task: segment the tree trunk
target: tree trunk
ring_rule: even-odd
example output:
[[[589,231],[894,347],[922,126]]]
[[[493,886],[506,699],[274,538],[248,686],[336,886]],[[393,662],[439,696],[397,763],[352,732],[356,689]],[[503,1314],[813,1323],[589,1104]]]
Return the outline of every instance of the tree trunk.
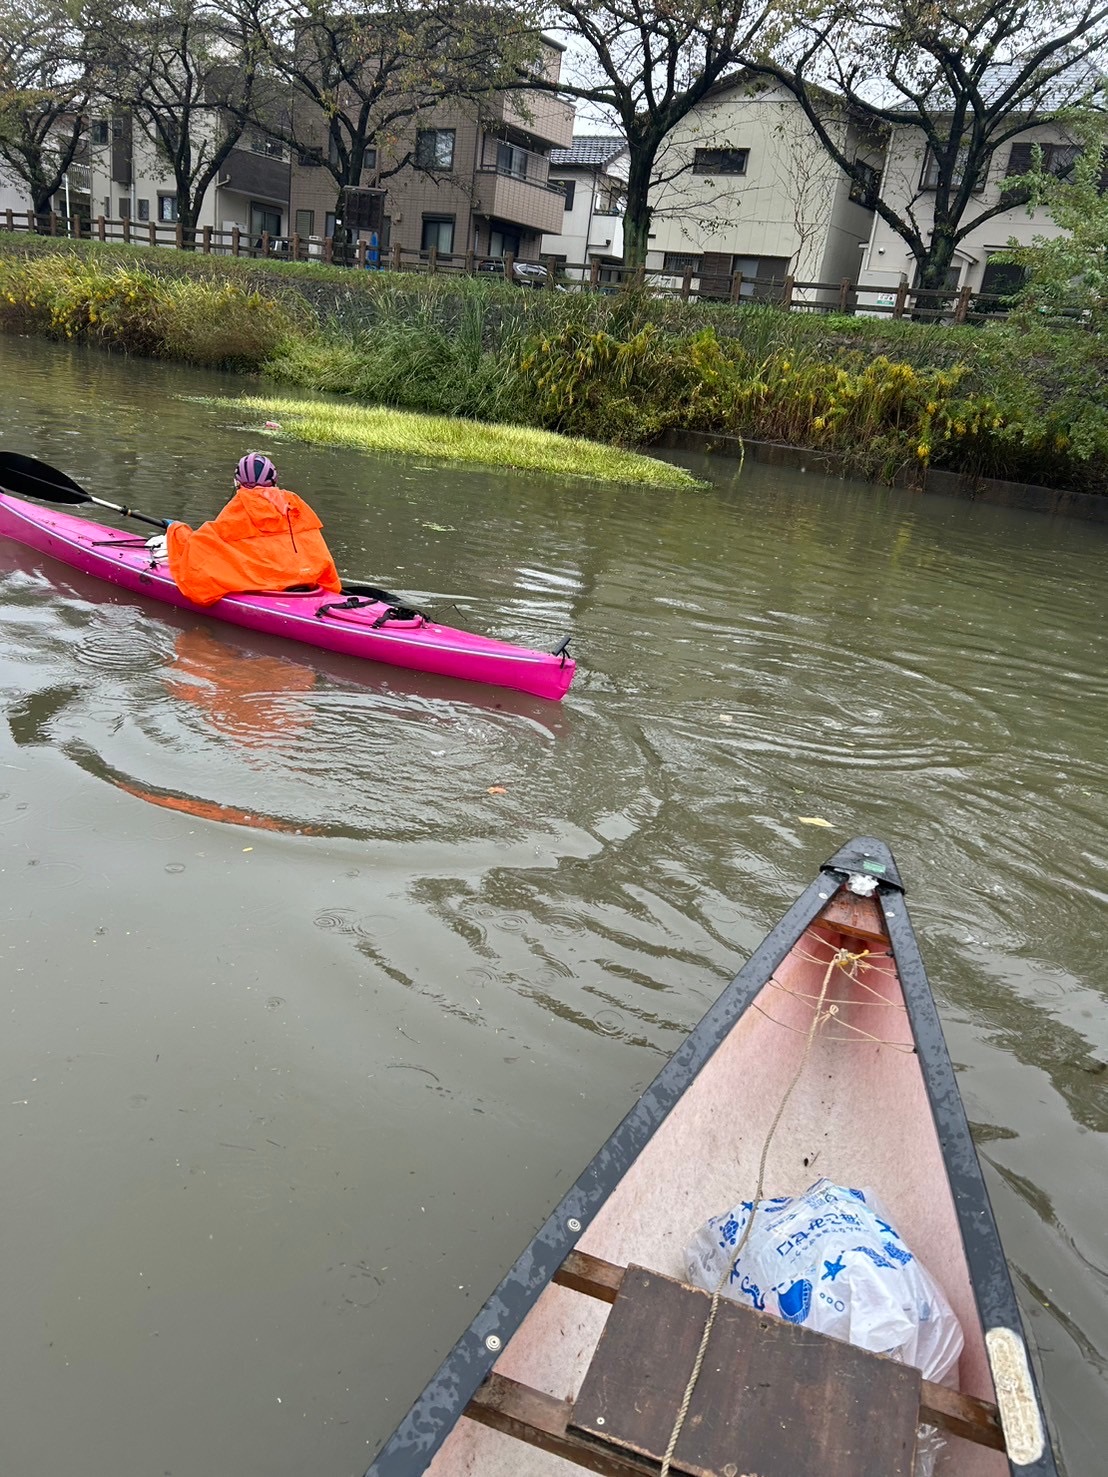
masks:
[[[635,268],[644,267],[649,246],[649,233],[652,213],[649,202],[650,181],[658,140],[632,139],[630,143],[630,162],[624,223],[623,256],[625,266]]]
[[[954,233],[952,228],[936,224],[932,232],[930,248],[925,259],[920,262],[919,273],[919,287],[929,289],[940,290],[945,287],[947,272],[953,261],[955,248]]]
[[[196,251],[196,225],[199,213],[199,202],[195,202],[187,195],[178,194],[178,205],[177,220],[182,232],[182,249],[186,251]]]

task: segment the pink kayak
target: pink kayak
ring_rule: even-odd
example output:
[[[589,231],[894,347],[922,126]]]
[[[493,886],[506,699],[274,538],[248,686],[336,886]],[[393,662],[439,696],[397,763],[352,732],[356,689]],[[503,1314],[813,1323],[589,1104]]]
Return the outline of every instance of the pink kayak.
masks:
[[[140,537],[53,509],[40,508],[8,494],[0,493],[0,534],[127,591],[250,629],[302,642],[329,651],[411,669],[519,690],[552,700],[561,700],[572,682],[576,664],[562,646],[553,653],[538,651],[437,624],[424,614],[370,595],[345,590],[340,596],[316,587],[273,593],[245,593],[226,596],[208,607],[197,606],[179,591],[164,560],[156,562]]]

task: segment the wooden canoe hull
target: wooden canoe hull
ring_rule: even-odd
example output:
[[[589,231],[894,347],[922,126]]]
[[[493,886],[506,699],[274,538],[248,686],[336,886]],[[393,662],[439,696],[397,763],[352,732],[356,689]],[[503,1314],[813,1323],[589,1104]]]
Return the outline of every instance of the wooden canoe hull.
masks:
[[[961,1323],[965,1344],[958,1372],[961,1393],[999,1405],[1008,1453],[951,1437],[938,1471],[965,1477],[1001,1477],[1007,1472],[1049,1477],[1056,1471],[1023,1340],[1014,1293],[892,854],[879,842],[864,837],[839,851],[771,933],[635,1105],[482,1309],[369,1470],[368,1477],[470,1477],[566,1477],[574,1468],[565,1460],[461,1415],[486,1375],[560,1401],[576,1399],[604,1328],[609,1305],[553,1280],[571,1250],[622,1269],[633,1263],[677,1279],[685,1277],[684,1248],[697,1226],[754,1192],[765,1152],[764,1195],[800,1194],[822,1175],[840,1184],[872,1187],[888,1208],[905,1242],[938,1281]],[[845,885],[855,875],[878,880],[876,894],[863,899]]]

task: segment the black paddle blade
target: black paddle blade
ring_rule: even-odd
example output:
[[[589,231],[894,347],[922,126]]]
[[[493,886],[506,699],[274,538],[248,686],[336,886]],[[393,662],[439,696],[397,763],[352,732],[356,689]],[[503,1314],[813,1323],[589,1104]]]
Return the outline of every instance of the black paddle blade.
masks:
[[[91,495],[61,471],[33,458],[13,452],[0,451],[0,488],[15,495],[67,505],[84,504],[92,501]]]

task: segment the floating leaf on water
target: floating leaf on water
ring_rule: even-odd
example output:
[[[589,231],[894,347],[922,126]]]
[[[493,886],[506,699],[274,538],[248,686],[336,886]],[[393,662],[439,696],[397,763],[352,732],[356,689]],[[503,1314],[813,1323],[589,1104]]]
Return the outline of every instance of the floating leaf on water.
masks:
[[[499,785],[489,786],[487,792],[491,795],[501,795],[507,793],[507,788]]]
[[[800,823],[825,828],[831,828],[831,823],[822,817],[808,816],[802,816],[797,818]]]

